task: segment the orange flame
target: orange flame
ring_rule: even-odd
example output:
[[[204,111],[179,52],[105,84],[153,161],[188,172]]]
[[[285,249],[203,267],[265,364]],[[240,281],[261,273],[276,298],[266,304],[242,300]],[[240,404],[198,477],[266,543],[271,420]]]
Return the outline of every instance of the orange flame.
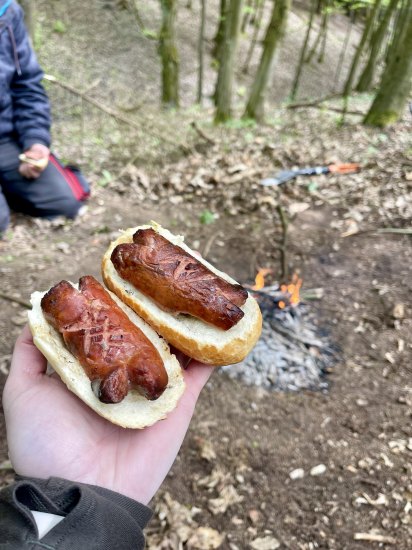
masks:
[[[292,278],[292,282],[288,284],[282,284],[280,287],[281,292],[286,293],[290,295],[289,301],[291,305],[297,305],[300,301],[300,289],[302,285],[302,279],[295,273]],[[281,302],[279,302],[278,305],[280,309],[284,309],[285,305],[281,306]]]
[[[260,268],[255,278],[255,283],[256,284],[251,287],[252,290],[259,290],[263,288],[265,282],[265,278],[267,275],[272,273],[272,270],[268,268]]]

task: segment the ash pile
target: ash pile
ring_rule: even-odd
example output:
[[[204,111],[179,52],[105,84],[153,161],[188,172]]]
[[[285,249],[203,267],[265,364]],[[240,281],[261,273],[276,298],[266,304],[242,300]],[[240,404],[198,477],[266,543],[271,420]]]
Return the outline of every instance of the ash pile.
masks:
[[[263,320],[262,334],[255,347],[242,363],[232,366],[222,367],[222,371],[232,378],[238,379],[248,385],[256,385],[270,390],[289,391],[312,390],[326,390],[328,386],[325,374],[337,362],[337,348],[331,342],[326,331],[319,327],[314,309],[303,299],[298,298],[301,280],[295,279],[291,285],[274,285],[258,290],[254,287],[250,290],[258,301],[261,308]]]

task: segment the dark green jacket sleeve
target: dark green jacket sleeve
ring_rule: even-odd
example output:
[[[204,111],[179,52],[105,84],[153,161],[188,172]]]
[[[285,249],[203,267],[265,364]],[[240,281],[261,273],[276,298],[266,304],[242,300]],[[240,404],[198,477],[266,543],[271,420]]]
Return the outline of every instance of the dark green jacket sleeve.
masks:
[[[142,531],[151,517],[151,512],[149,508],[131,499],[117,493],[98,487],[69,481],[58,478],[51,478],[47,480],[20,478],[16,483],[0,491],[0,550],[77,550],[81,549],[94,550],[138,550],[144,548],[144,537]],[[36,524],[30,510],[49,513],[64,516],[64,520],[57,525],[39,541]]]

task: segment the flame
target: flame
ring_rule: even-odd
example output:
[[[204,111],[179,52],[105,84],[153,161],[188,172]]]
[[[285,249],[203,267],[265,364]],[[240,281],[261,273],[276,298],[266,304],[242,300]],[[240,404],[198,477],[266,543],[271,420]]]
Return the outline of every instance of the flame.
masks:
[[[268,268],[260,268],[255,278],[255,283],[256,284],[251,287],[252,290],[259,290],[263,288],[264,286],[265,280],[264,280],[267,275],[272,273],[272,270]]]
[[[302,279],[298,277],[299,276],[295,273],[292,278],[292,282],[288,287],[288,291],[291,295],[290,299],[290,303],[294,305],[298,304],[300,300],[300,289],[302,285]]]
[[[302,285],[302,279],[295,273],[292,277],[292,282],[288,284],[282,284],[280,287],[281,292],[290,295],[289,302],[292,305],[297,305],[300,301],[300,289]],[[278,308],[282,309],[286,306],[284,305],[282,306],[279,304],[284,303],[283,301],[278,303]]]

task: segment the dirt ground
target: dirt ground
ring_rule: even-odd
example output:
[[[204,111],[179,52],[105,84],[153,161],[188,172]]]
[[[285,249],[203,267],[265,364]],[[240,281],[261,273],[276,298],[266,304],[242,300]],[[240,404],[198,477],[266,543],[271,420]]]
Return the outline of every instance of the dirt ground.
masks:
[[[202,394],[192,424],[177,461],[153,504],[156,514],[148,530],[149,548],[226,548],[355,549],[379,547],[409,549],[412,532],[412,426],[410,268],[412,257],[410,235],[361,232],[344,238],[339,222],[342,212],[338,207],[312,204],[289,220],[288,264],[299,269],[308,288],[323,287],[324,299],[313,303],[321,325],[330,330],[332,340],[341,348],[341,359],[329,376],[329,392],[292,394],[270,393],[260,388],[247,387],[216,372]],[[199,212],[184,201],[174,209],[175,195],[139,206],[133,198],[127,202],[118,188],[97,188],[87,214],[75,222],[41,222],[15,216],[9,236],[0,246],[1,292],[27,300],[32,289],[45,289],[63,277],[73,280],[86,273],[99,276],[99,258],[119,228],[154,219],[186,235],[188,243],[207,253],[207,257],[241,281],[250,283],[257,263],[274,261],[274,241],[267,237],[269,215],[264,211],[238,213],[236,223],[222,211],[210,225],[199,222]],[[13,342],[26,316],[23,306],[2,299],[0,318],[0,354],[3,383]],[[0,456],[2,485],[13,479],[8,468],[3,423]],[[386,543],[354,540],[355,534],[381,535]],[[179,164],[163,170],[165,175],[179,172]],[[296,469],[304,470],[296,480],[289,476]],[[213,196],[223,201],[225,187]],[[195,159],[182,160],[193,167]],[[206,535],[207,542],[198,542]]]
[[[331,341],[340,348],[339,361],[328,375],[328,392],[270,393],[258,387],[247,387],[217,371],[202,394],[180,455],[152,505],[156,513],[147,530],[149,549],[199,549],[306,550],[411,549],[412,532],[412,472],[411,261],[412,178],[411,117],[385,131],[373,131],[358,124],[359,118],[350,117],[343,126],[337,125],[339,115],[322,110],[291,111],[270,109],[268,123],[258,128],[233,124],[222,129],[210,126],[211,112],[186,110],[159,123],[140,111],[143,133],[126,146],[116,133],[103,124],[99,137],[86,127],[81,144],[71,138],[72,125],[79,123],[78,113],[55,100],[55,141],[62,152],[78,155],[94,187],[87,214],[74,222],[32,220],[15,215],[5,240],[0,242],[0,293],[28,302],[32,290],[44,290],[63,278],[74,280],[85,273],[99,276],[100,257],[119,229],[154,220],[186,236],[186,241],[211,261],[243,283],[251,283],[258,267],[271,267],[280,279],[282,230],[278,208],[280,204],[288,220],[286,265],[290,274],[297,269],[304,280],[304,288],[323,288],[323,299],[310,303],[321,327],[329,331]],[[45,25],[40,56],[48,71],[86,89],[118,109],[149,102],[159,92],[156,44],[125,26],[124,14],[115,17],[107,3],[91,2],[83,6],[91,15],[85,18],[80,9],[66,10],[64,3],[38,2]],[[174,127],[190,128],[190,119],[195,119],[211,141],[206,141],[191,129],[186,133],[195,144],[190,153],[171,160],[165,153],[156,166],[144,164],[146,132],[158,128],[174,139]],[[293,166],[318,165],[336,161],[362,163],[362,172],[347,177],[324,176],[308,179],[301,178],[280,188],[263,188],[258,180]],[[2,297],[0,303],[0,390],[6,377],[13,344],[26,319],[26,307]],[[179,31],[183,46],[183,103],[191,103],[195,78],[194,38],[183,24]],[[281,54],[282,78],[273,99],[283,98],[294,75],[286,69],[299,54],[293,36]],[[4,420],[0,414],[0,485],[5,485],[14,478],[7,459]],[[324,95],[322,75],[330,70],[327,62],[317,75],[308,71],[301,95]],[[332,32],[328,55],[336,59],[339,50],[332,47],[336,36],[344,37],[343,25]],[[60,34],[49,30],[54,20],[64,21],[68,31]],[[302,40],[298,12],[290,20]],[[102,32],[88,33],[91,20],[97,21]],[[152,10],[148,3],[141,15],[151,22]],[[150,143],[159,157],[163,141]],[[360,98],[355,107],[365,111],[367,99]],[[212,36],[214,20],[209,18],[208,39]],[[67,42],[75,54],[68,56]]]

